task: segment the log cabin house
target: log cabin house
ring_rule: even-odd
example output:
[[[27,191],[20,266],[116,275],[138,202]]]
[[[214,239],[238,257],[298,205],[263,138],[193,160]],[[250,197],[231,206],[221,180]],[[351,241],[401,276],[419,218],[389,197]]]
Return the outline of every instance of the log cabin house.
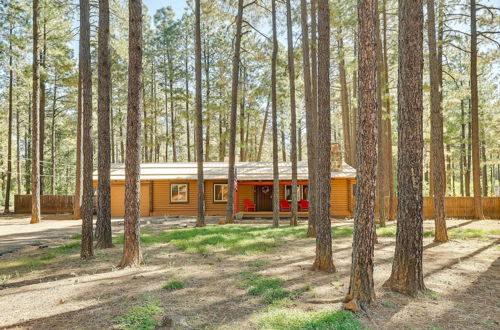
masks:
[[[195,216],[197,212],[197,165],[194,161],[187,163],[149,163],[141,165],[141,216]],[[241,212],[243,217],[272,217],[273,170],[271,162],[237,162],[236,166],[235,213]],[[330,216],[335,217],[351,217],[354,205],[354,190],[356,170],[341,161],[335,167],[332,163],[331,182],[331,199]],[[225,215],[227,199],[228,164],[224,162],[204,162],[205,195],[205,215],[221,216]],[[111,170],[111,215],[118,217],[124,215],[125,168],[123,164],[113,164]],[[280,192],[280,201],[286,201],[291,205],[291,162],[279,162]],[[307,162],[298,162],[298,200],[308,201],[308,169]],[[299,207],[299,216],[307,218],[307,210]],[[281,216],[289,216],[290,212],[286,208],[282,208]],[[94,186],[97,186],[97,172],[94,172]],[[302,206],[307,206],[307,202],[302,202]]]

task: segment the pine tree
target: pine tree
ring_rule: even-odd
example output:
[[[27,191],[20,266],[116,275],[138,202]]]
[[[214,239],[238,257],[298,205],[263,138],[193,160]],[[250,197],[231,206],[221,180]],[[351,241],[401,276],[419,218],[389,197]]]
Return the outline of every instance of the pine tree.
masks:
[[[399,41],[398,48],[399,58],[398,81],[398,200],[396,246],[391,275],[386,284],[391,290],[412,296],[425,290],[423,279],[423,214],[422,180],[423,140],[423,126],[422,122],[423,110],[422,90],[423,66],[423,15],[422,0],[399,0],[398,16],[399,20]]]
[[[358,111],[357,152],[356,203],[356,210],[354,220],[354,234],[352,248],[351,278],[345,308],[355,311],[366,308],[375,301],[375,296],[373,276],[374,260],[375,216],[375,199],[377,167],[377,145],[378,138],[377,133],[379,123],[377,114],[380,110],[380,105],[377,95],[378,84],[377,71],[376,41],[377,37],[377,0],[358,0],[358,38],[359,42],[358,59],[359,82],[358,89]]]

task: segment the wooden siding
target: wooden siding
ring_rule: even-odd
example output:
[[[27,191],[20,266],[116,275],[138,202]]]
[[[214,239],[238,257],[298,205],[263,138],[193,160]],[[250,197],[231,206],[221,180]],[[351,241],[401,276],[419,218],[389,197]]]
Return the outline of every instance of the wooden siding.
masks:
[[[111,185],[111,216],[116,217],[120,217],[124,216],[125,210],[124,204],[125,194],[125,187],[123,183],[116,183]],[[150,216],[150,183],[141,183],[141,216]]]
[[[194,216],[197,214],[197,197],[198,193],[197,186],[197,182],[193,180],[190,181],[186,180],[177,180],[173,181],[161,180],[154,180],[152,186],[152,201],[153,199],[151,215],[158,216],[162,215],[171,216],[181,215]],[[188,183],[188,203],[172,203],[170,199],[171,185],[178,183]]]
[[[226,214],[226,210],[227,204],[226,202],[214,202],[214,184],[220,183],[221,184],[227,184],[227,181],[221,180],[211,181],[207,180],[205,183],[205,206],[206,210],[205,211],[206,215],[218,215],[222,216]]]
[[[352,188],[350,183],[348,179],[332,179],[331,184],[330,211],[330,215],[334,217],[346,217],[351,216],[351,212],[350,197]]]

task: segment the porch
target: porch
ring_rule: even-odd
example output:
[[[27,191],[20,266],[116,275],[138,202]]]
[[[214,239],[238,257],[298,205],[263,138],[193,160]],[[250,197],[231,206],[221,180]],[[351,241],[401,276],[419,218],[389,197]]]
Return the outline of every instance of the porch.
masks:
[[[243,218],[248,218],[246,219],[253,218],[272,218],[273,216],[273,212],[271,211],[257,211],[255,212],[242,212],[243,216]],[[291,212],[280,212],[279,214],[280,218],[287,218],[291,217]],[[300,211],[297,214],[299,218],[307,218],[308,216],[308,212],[304,212]]]

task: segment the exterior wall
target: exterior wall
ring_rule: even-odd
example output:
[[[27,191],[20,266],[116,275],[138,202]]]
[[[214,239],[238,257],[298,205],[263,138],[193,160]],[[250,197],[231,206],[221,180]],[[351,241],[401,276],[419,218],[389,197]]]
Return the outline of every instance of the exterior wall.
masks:
[[[198,196],[197,183],[195,180],[177,180],[173,181],[161,180],[154,180],[152,183],[152,206],[151,215],[155,216],[159,216],[163,215],[170,216],[182,215],[193,216],[197,215],[197,194]],[[171,203],[171,185],[175,183],[188,183],[188,202],[177,203],[175,202]]]
[[[170,216],[196,216],[197,212],[197,182],[194,180],[177,180],[173,181],[161,180],[141,182],[141,216],[159,216],[163,215]],[[353,187],[355,183],[355,179],[348,179],[340,178],[338,179],[332,179],[331,192],[331,202],[330,215],[334,217],[349,217],[353,215],[354,204]],[[206,215],[211,215],[224,216],[226,211],[226,203],[213,202],[213,185],[216,183],[225,183],[228,181],[220,180],[207,180],[205,184],[205,199]],[[111,216],[124,216],[124,181],[111,181]],[[170,199],[170,189],[172,183],[188,183],[188,203],[172,203]],[[239,185],[238,190],[238,211],[244,211],[244,200],[249,199],[255,204],[255,195],[254,186],[248,185]],[[280,184],[280,200],[285,198],[285,186]]]
[[[226,214],[226,210],[227,204],[226,202],[214,202],[214,184],[218,183],[227,184],[227,179],[226,181],[222,180],[218,180],[212,181],[207,180],[205,183],[205,211],[206,215],[218,215],[222,216]]]
[[[117,182],[111,184],[111,216],[116,217],[120,217],[124,216],[125,204],[124,205],[125,193],[125,187],[124,182]],[[151,203],[150,194],[150,182],[141,182],[141,216],[150,216],[150,201]]]
[[[343,178],[337,179],[331,179],[331,198],[330,215],[334,217],[348,217],[352,215],[351,208],[352,210],[352,203],[353,199],[352,194],[352,180]]]
[[[244,211],[244,199],[248,199],[254,203],[256,202],[255,197],[255,195],[254,186],[244,185],[239,185],[238,188],[238,199],[239,197],[238,206],[238,211],[240,212]]]

